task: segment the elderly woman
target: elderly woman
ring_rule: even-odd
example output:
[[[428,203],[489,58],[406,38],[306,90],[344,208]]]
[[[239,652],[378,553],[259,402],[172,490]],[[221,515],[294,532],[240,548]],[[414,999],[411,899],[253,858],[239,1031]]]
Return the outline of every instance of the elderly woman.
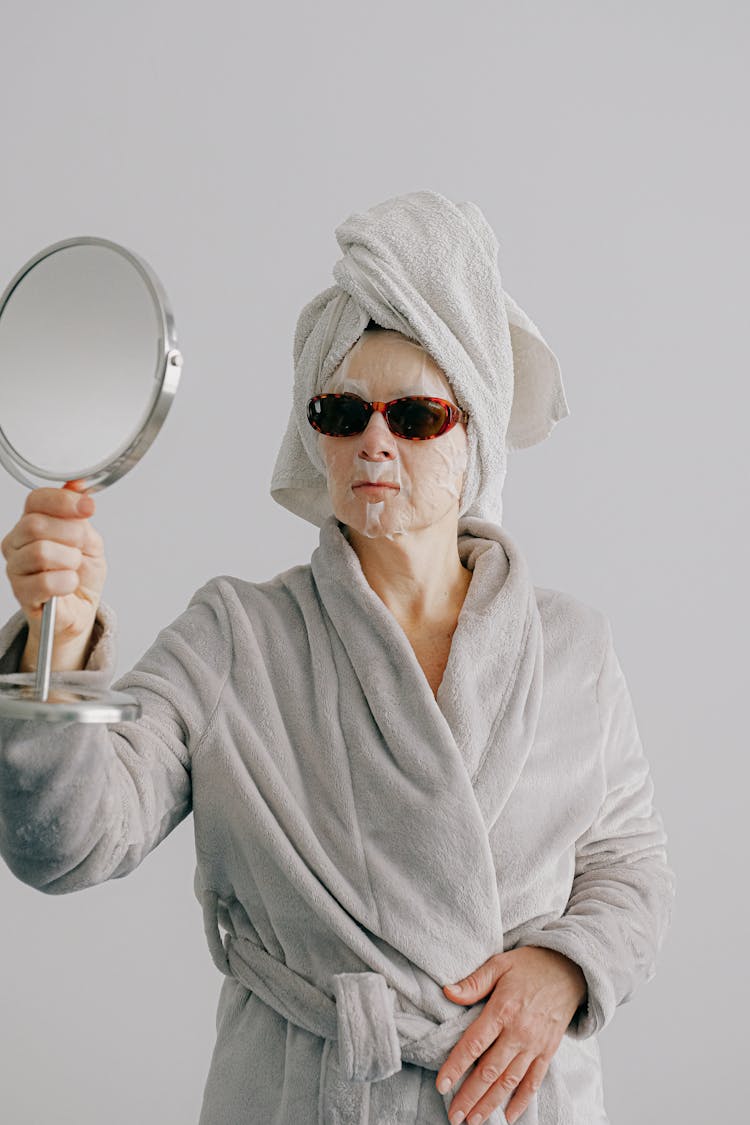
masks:
[[[18,878],[51,894],[73,891],[131,871],[193,809],[197,858],[195,886],[212,955],[224,978],[200,1125],[269,1121],[281,1125],[426,1125],[440,1121],[570,1125],[606,1123],[597,1035],[642,981],[650,980],[671,916],[674,882],[648,768],[607,616],[567,593],[534,586],[521,551],[502,526],[500,498],[507,450],[539,442],[568,411],[556,361],[537,329],[500,286],[496,239],[478,207],[420,191],[387,201],[336,228],[344,254],[334,269],[335,284],[304,307],[296,332],[294,404],[272,479],[273,498],[321,528],[312,560],[259,584],[224,575],[208,582],[116,687],[137,697],[141,719],[103,727],[0,722],[0,848]],[[55,667],[75,682],[109,685],[113,667],[114,612],[99,599],[103,577],[101,542],[86,521],[94,506],[65,489],[31,492],[24,517],[2,543],[10,577],[23,608],[0,630],[0,673],[33,666],[36,616],[30,611],[28,544],[46,539],[49,571],[69,567],[59,543],[82,547],[81,586],[96,618],[64,637]]]

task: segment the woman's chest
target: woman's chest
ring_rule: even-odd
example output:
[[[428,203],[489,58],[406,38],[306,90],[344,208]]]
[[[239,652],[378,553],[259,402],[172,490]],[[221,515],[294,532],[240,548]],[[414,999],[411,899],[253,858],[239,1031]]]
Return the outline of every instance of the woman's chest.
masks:
[[[455,623],[450,627],[438,630],[422,631],[411,629],[403,629],[413,651],[417,661],[425,676],[434,696],[436,696],[444,675],[450,653],[453,634],[456,628]]]
[[[331,890],[340,876],[355,883],[361,900],[366,900],[373,852],[399,846],[413,875],[413,855],[432,856],[424,841],[437,833],[456,833],[456,816],[476,833],[470,844],[487,859],[487,829],[492,827],[491,847],[505,865],[514,854],[517,869],[536,884],[545,849],[551,866],[593,819],[602,797],[601,738],[595,686],[598,666],[566,617],[560,628],[546,629],[533,661],[521,661],[515,649],[506,652],[478,619],[463,617],[460,628],[369,630],[355,642],[315,616],[313,606],[293,635],[254,624],[254,648],[235,630],[236,654],[221,698],[200,746],[191,756],[196,835],[206,855],[225,856],[231,842],[240,840],[242,852],[257,829],[253,863],[257,869],[259,852],[267,852],[272,866],[292,848]],[[443,682],[440,706],[434,699]]]

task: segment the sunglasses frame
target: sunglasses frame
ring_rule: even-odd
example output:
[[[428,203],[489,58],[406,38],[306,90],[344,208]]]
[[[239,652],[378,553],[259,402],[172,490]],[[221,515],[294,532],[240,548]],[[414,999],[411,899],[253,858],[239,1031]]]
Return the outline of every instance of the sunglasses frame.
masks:
[[[352,437],[363,433],[369,423],[370,418],[375,411],[382,413],[390,431],[395,436],[404,440],[418,441],[431,440],[448,432],[459,422],[468,422],[470,415],[450,401],[434,396],[407,395],[386,402],[374,400],[370,402],[351,392],[315,394],[309,401],[307,407],[308,422],[317,431],[331,437]],[[446,422],[438,433],[422,437],[398,434],[392,427],[388,415],[388,408],[396,404],[413,401],[437,403],[448,410]],[[348,434],[326,434],[315,421],[312,415],[314,403],[327,398],[341,398],[352,399],[362,404],[366,409],[366,420],[362,429]]]

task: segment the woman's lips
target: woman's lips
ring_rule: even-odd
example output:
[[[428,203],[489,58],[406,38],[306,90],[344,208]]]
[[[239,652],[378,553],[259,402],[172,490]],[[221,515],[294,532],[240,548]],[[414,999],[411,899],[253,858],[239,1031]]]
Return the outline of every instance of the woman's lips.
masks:
[[[378,482],[357,482],[352,486],[353,490],[362,490],[367,494],[371,493],[375,494],[387,490],[398,491],[400,486],[394,483],[386,482],[376,483]]]

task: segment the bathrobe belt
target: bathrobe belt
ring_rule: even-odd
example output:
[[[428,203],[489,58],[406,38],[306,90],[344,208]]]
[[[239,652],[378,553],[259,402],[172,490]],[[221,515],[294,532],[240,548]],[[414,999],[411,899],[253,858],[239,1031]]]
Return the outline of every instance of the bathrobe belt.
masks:
[[[252,941],[226,933],[223,940],[229,971],[240,983],[293,1024],[326,1040],[322,1056],[319,1113],[319,1125],[374,1125],[378,1121],[377,1098],[373,1098],[372,1086],[401,1070],[403,1061],[437,1071],[466,1027],[478,1017],[477,1005],[460,1009],[456,1016],[440,1023],[421,1015],[395,1011],[396,992],[388,986],[384,976],[377,972],[343,972],[331,976],[335,1000]],[[499,1108],[487,1120],[488,1125],[504,1125],[506,1118]],[[414,1121],[419,1097],[419,1081],[412,1075],[411,1087],[414,1095]],[[442,1097],[448,1109],[455,1090]]]

